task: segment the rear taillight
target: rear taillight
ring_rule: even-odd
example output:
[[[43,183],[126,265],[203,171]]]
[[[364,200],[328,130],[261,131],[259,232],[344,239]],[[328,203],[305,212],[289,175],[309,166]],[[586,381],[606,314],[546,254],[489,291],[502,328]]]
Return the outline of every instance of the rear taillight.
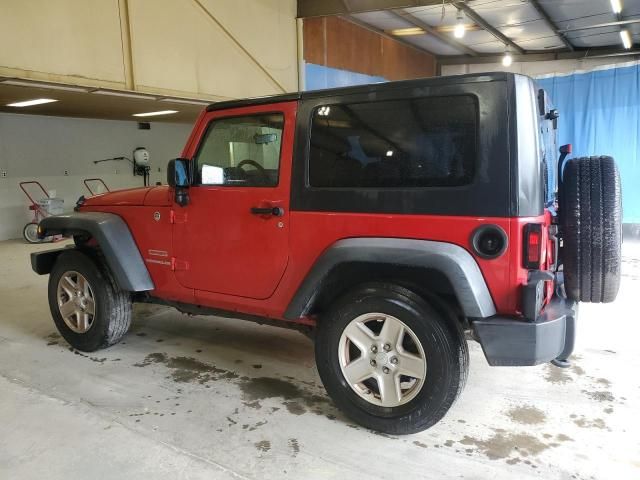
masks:
[[[529,269],[539,269],[540,267],[542,247],[542,224],[527,224],[524,228],[523,267]]]

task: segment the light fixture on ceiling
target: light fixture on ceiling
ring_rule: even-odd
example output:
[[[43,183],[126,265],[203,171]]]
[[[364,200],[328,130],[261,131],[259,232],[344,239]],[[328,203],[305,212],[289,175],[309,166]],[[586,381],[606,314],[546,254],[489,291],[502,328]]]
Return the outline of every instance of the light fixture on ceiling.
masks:
[[[624,29],[620,31],[620,35],[623,45],[625,49],[630,49],[632,46],[632,41],[631,36],[629,30],[625,29]]]
[[[386,156],[388,157],[392,157],[394,153],[393,150],[387,150],[386,152]]]
[[[621,13],[622,9],[622,7],[621,0],[610,0],[611,5],[613,12],[617,14]]]
[[[457,16],[456,19],[456,24],[454,30],[454,36],[457,38],[463,38],[465,34],[466,30],[464,23],[464,18],[462,10],[458,10]]]
[[[505,67],[509,67],[511,66],[513,62],[513,58],[509,51],[508,47],[505,48],[505,53],[502,59],[502,65]]]
[[[145,117],[156,116],[174,114],[179,112],[175,110],[163,110],[159,111],[149,112],[133,114],[133,116],[138,117]]]
[[[19,107],[19,108],[32,106],[50,103],[59,101],[55,99],[45,98],[39,98],[35,99],[7,104],[7,106],[12,107]]]
[[[419,27],[411,27],[407,28],[393,29],[386,32],[390,34],[396,36],[404,36],[421,35],[425,34],[425,30]]]
[[[148,95],[132,93],[114,90],[101,89],[97,89],[90,92],[90,93],[94,94],[120,97],[136,99],[152,100],[156,100],[156,97]]]
[[[7,85],[29,87],[42,88],[65,91],[78,92],[86,93],[90,89],[87,87],[73,86],[53,83],[43,82],[39,82],[24,80],[8,78],[9,79],[0,80],[0,83]]]

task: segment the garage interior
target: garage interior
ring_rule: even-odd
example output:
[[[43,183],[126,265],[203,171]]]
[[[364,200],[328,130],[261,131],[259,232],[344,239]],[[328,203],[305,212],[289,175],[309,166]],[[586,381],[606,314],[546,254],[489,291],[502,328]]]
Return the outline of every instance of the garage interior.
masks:
[[[237,0],[66,0],[0,1],[0,211],[0,305],[0,478],[308,478],[460,478],[631,479],[640,477],[639,379],[637,293],[640,283],[640,76],[640,0]],[[465,392],[442,421],[425,432],[406,436],[383,435],[357,425],[332,405],[315,367],[313,341],[299,332],[234,319],[182,314],[170,307],[136,304],[129,333],[118,345],[89,354],[71,348],[57,332],[47,304],[47,277],[33,273],[29,253],[72,244],[67,238],[55,243],[28,244],[21,236],[35,214],[19,184],[29,181],[24,187],[35,201],[56,199],[70,213],[79,198],[115,190],[167,183],[167,161],[180,156],[198,116],[207,105],[220,101],[363,84],[496,71],[513,72],[533,77],[548,93],[558,111],[559,145],[572,144],[574,158],[605,153],[616,158],[621,174],[623,197],[622,281],[614,304],[581,304],[576,348],[567,370],[547,364],[527,368],[489,367],[478,342],[469,341],[471,369]],[[143,147],[150,159],[137,171],[133,153]]]

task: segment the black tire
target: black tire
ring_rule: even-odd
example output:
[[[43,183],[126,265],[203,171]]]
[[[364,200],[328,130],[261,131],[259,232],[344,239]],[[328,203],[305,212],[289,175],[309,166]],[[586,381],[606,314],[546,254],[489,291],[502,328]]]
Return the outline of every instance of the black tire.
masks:
[[[43,241],[37,237],[37,231],[38,223],[34,222],[30,222],[25,225],[23,229],[23,237],[28,243],[35,244],[40,243]]]
[[[560,216],[563,240],[562,254],[565,288],[568,298],[583,302],[606,303],[614,301],[619,290],[621,270],[622,216],[620,175],[614,159],[608,156],[595,156],[568,160],[564,169],[561,197]]]
[[[468,347],[457,319],[441,310],[442,305],[431,305],[412,291],[398,285],[386,283],[367,284],[344,296],[318,322],[315,352],[318,371],[328,393],[340,409],[357,423],[370,429],[390,434],[407,434],[419,432],[432,426],[444,417],[463,389],[468,373]],[[364,399],[353,390],[342,373],[338,353],[340,337],[351,321],[364,314],[372,312],[386,314],[397,318],[412,330],[422,346],[427,363],[425,380],[415,397],[404,404],[394,407],[375,405]]]
[[[72,347],[82,351],[89,352],[108,347],[120,341],[130,327],[132,308],[131,296],[129,292],[122,291],[117,285],[112,275],[98,253],[91,256],[77,250],[70,250],[59,255],[52,269],[49,280],[48,292],[49,304],[53,319],[59,332]],[[78,272],[88,281],[95,299],[95,314],[88,330],[83,333],[78,333],[72,330],[65,322],[58,306],[58,286],[60,279],[68,272]]]

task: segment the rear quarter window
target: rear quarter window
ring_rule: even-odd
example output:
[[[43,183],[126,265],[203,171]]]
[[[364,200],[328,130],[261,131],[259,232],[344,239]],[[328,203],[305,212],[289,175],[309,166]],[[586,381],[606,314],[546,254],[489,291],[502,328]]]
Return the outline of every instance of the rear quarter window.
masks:
[[[474,176],[477,157],[478,133],[478,107],[476,97],[469,95],[429,97],[361,103],[326,105],[317,106],[312,113],[308,167],[308,185],[313,188],[407,188],[459,186],[471,183]]]

